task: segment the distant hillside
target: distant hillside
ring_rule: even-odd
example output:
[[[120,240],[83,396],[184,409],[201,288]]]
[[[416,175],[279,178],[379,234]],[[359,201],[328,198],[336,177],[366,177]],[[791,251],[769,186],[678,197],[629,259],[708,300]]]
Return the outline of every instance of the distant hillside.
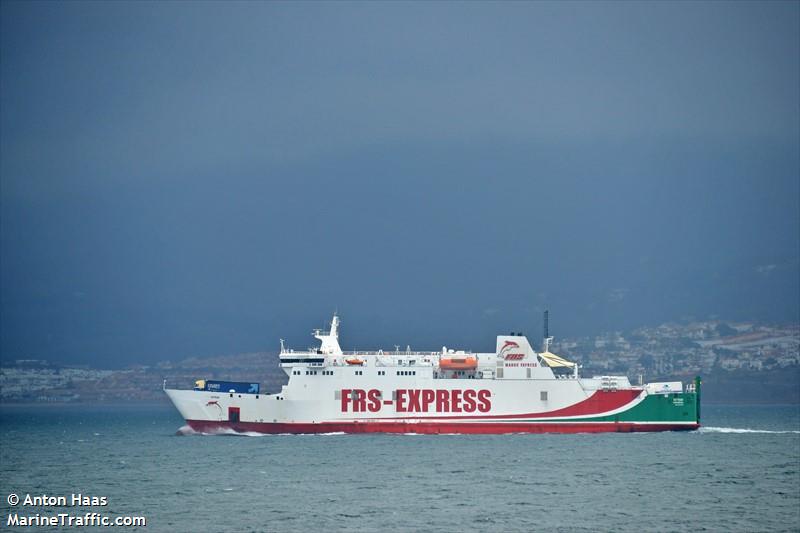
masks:
[[[703,377],[705,403],[800,403],[800,324],[772,325],[710,321],[695,321],[688,323],[670,323],[651,328],[640,328],[629,333],[609,332],[593,338],[563,339],[553,345],[553,351],[579,364],[583,376],[626,374],[635,384],[641,375],[647,382],[671,380],[691,381],[697,374]],[[0,369],[0,402],[92,402],[115,401],[165,401],[162,390],[164,379],[171,387],[192,388],[196,379],[220,379],[234,381],[260,381],[264,393],[278,392],[288,379],[279,366],[278,353],[259,352],[168,361],[152,366],[134,367],[118,371],[63,367],[38,360],[19,360]]]
[[[167,401],[162,389],[165,378],[169,387],[192,388],[196,379],[221,379],[235,381],[259,381],[265,393],[277,392],[287,381],[286,375],[278,366],[278,358],[276,353],[249,353],[205,358],[190,358],[177,362],[165,362],[153,367],[138,367],[117,371],[62,368],[46,365],[32,365],[0,368],[0,400],[4,402],[78,402]],[[703,401],[707,403],[785,403],[800,404],[800,367],[796,366],[777,370],[726,370],[718,367],[703,376]],[[648,377],[648,381],[671,380],[689,380],[691,376],[683,375],[666,374]]]
[[[733,371],[717,370],[708,375],[703,377],[702,401],[706,403],[729,404],[733,403],[752,404],[800,404],[800,367],[796,366],[780,370],[756,371],[737,370]]]
[[[196,379],[221,379],[233,381],[259,381],[264,392],[277,392],[287,381],[286,375],[278,366],[278,358],[276,353],[248,353],[205,358],[190,358],[177,362],[164,362],[152,367],[140,366],[117,371],[66,368],[28,361],[24,364],[0,369],[0,399],[4,402],[101,402],[124,401],[161,401],[167,399],[162,390],[165,379],[169,387],[192,388]]]

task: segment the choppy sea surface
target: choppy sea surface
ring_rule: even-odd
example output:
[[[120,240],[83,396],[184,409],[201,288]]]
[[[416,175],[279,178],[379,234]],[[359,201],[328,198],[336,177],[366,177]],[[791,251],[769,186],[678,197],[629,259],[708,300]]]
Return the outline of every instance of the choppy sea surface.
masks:
[[[800,408],[796,406],[703,406],[703,430],[685,433],[467,436],[449,435],[355,435],[263,436],[189,435],[178,413],[167,404],[151,406],[0,406],[0,530],[54,530],[7,526],[8,513],[52,515],[61,512],[80,514],[93,510],[109,515],[146,516],[146,531],[314,531],[318,530],[501,531],[800,531]],[[109,505],[95,508],[10,507],[8,494],[106,496]]]

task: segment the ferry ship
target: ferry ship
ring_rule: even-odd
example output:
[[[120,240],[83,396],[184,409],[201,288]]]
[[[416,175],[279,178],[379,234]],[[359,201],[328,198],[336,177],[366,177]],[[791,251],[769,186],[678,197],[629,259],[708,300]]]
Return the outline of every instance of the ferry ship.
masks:
[[[693,430],[700,427],[700,377],[685,385],[680,381],[632,385],[626,376],[580,377],[579,365],[549,351],[553,338],[548,335],[546,312],[542,350],[537,353],[523,334],[497,335],[495,353],[477,353],[444,347],[439,351],[422,352],[409,350],[343,352],[339,343],[339,317],[334,314],[329,331],[315,330],[312,335],[319,341],[319,347],[301,351],[286,348],[281,339],[280,366],[289,378],[278,394],[261,394],[259,384],[198,380],[192,389],[164,389],[189,426],[199,433],[225,432],[278,434],[323,433],[371,433],[468,434],[615,432]]]

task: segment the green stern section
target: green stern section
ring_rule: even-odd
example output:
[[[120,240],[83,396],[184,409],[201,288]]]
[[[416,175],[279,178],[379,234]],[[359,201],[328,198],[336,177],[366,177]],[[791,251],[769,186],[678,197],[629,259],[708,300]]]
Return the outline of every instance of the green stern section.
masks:
[[[612,415],[563,420],[574,422],[614,422],[645,423],[667,423],[671,422],[700,424],[700,415],[701,379],[698,375],[694,381],[694,390],[679,393],[657,394],[649,394],[639,403],[626,411]]]
[[[699,395],[695,392],[685,392],[670,394],[650,394],[641,402],[629,410],[610,417],[605,417],[603,419],[624,422],[694,422],[699,423]]]

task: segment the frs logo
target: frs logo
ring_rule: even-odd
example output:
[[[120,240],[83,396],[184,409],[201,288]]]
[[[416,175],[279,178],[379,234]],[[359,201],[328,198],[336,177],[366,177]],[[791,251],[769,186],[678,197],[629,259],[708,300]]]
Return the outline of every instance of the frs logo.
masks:
[[[510,353],[511,351],[520,349],[519,343],[512,341],[505,341],[505,342],[499,353],[499,357],[508,360],[520,360],[524,358],[524,353]]]

